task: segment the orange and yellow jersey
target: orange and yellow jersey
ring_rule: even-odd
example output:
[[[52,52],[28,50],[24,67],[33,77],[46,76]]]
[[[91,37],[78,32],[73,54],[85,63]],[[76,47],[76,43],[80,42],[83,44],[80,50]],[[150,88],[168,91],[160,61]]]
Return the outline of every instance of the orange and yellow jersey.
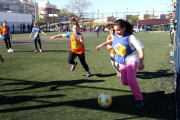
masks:
[[[1,34],[4,40],[5,39],[10,38],[9,33],[9,29],[10,31],[9,26],[3,26],[5,27],[1,26],[0,27]]]
[[[114,38],[110,35],[108,35],[107,40],[108,41],[113,39]],[[110,50],[109,48],[110,53],[114,54],[114,56],[116,52],[111,48]],[[113,46],[111,45],[113,44],[109,45],[109,46]]]
[[[73,53],[80,54],[84,53],[85,47],[84,49],[84,45],[81,45],[75,41],[75,36],[79,42],[80,41],[83,40],[83,35],[80,33],[79,33],[75,35],[74,32],[68,32],[70,33],[66,33],[66,35],[69,39],[70,37],[71,43],[71,50]]]

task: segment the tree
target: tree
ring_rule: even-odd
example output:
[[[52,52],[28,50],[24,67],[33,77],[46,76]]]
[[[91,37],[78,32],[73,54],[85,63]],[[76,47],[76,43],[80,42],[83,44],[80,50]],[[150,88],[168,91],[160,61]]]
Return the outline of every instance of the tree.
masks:
[[[132,16],[131,20],[130,18],[129,21],[131,23],[135,23],[138,19],[139,21],[139,17],[137,16]]]
[[[70,17],[71,17],[73,13],[68,12],[68,10],[66,9],[60,9],[60,13],[59,11],[61,17],[65,18]]]
[[[86,0],[70,0],[72,1],[68,1],[70,2],[64,6],[67,8],[68,12],[73,13],[78,16],[79,16],[79,19],[83,14],[83,16],[88,13],[86,12],[90,9],[92,9],[92,5],[93,5],[90,1]]]
[[[45,23],[46,21],[46,19],[44,18],[38,18],[40,19],[36,22],[41,23]]]

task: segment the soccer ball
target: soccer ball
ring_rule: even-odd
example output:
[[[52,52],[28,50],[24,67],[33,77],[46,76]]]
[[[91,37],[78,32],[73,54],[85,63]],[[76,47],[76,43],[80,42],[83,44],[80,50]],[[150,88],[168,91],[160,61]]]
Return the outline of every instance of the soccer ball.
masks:
[[[112,99],[110,95],[105,93],[101,94],[98,98],[98,103],[101,107],[105,108],[109,107],[112,103]]]

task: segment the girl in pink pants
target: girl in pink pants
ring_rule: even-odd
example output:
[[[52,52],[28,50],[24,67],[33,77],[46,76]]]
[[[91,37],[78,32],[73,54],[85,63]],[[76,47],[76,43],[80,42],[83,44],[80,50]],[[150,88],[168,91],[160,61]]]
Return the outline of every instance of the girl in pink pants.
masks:
[[[126,63],[124,66],[124,64],[120,64],[120,68],[121,76],[122,84],[125,85],[130,86],[131,89],[133,93],[136,100],[136,101],[141,100],[143,100],[143,96],[142,96],[140,88],[138,83],[137,82],[136,78],[138,65],[138,62],[130,62]]]
[[[130,23],[126,21],[119,19],[121,20],[117,20],[114,25],[115,32],[114,36],[113,41],[109,41],[100,45],[95,48],[99,51],[101,47],[112,43],[112,49],[116,52],[114,58],[117,63],[119,63],[121,76],[122,84],[125,85],[130,86],[130,88],[132,91],[135,98],[136,102],[135,108],[141,108],[143,107],[145,102],[141,93],[140,87],[136,79],[137,70],[143,70],[144,68],[144,63],[143,65],[144,57],[144,47],[143,45],[137,37],[132,34],[132,30],[133,28],[130,24]]]

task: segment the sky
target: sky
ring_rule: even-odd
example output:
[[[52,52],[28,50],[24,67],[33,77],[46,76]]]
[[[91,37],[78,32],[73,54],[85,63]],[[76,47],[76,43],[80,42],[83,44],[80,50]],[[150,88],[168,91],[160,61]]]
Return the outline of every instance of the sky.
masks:
[[[172,5],[171,7],[172,0],[87,0],[90,1],[93,5],[92,9],[89,10],[90,14],[92,12],[97,13],[99,9],[99,13],[104,13],[119,12],[132,12],[147,11],[153,11],[154,8],[154,11],[172,11],[173,9]],[[49,0],[50,4],[58,5],[57,6],[57,8],[60,9],[64,8],[66,3],[67,5],[70,0]],[[47,0],[36,0],[36,2],[41,1],[49,1]]]

